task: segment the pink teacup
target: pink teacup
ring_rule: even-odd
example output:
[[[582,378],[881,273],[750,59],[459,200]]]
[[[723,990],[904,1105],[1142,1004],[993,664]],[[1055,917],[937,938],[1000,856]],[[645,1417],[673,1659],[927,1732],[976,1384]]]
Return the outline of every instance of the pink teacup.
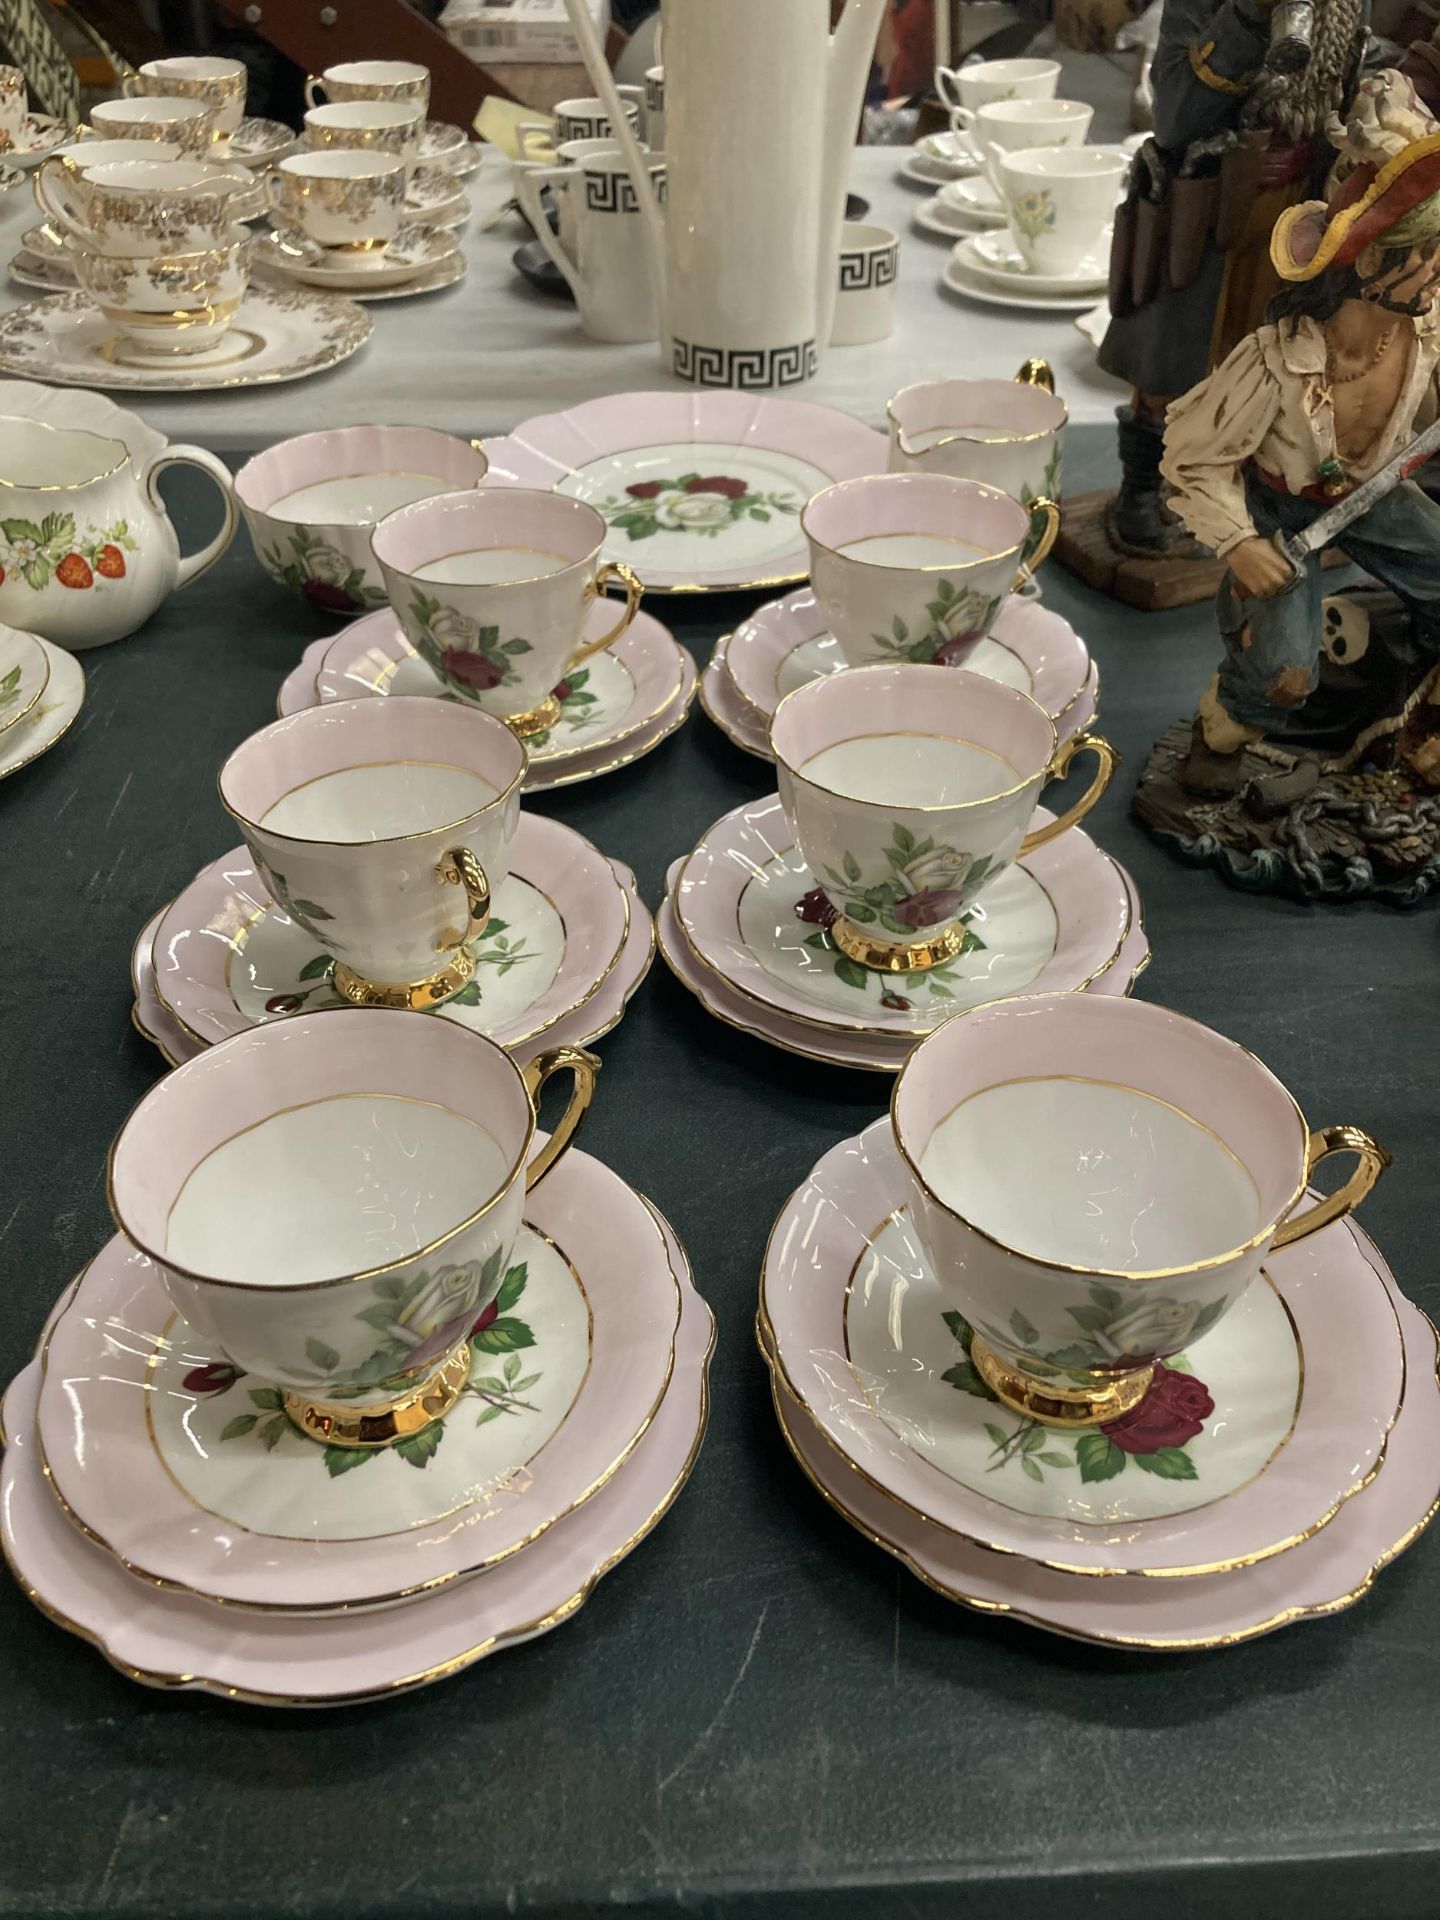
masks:
[[[1143,1001],[1080,994],[1041,994],[1004,1000],[952,1017],[910,1054],[892,1100],[892,1131],[910,1180],[912,1217],[936,1276],[974,1335],[969,1355],[985,1381],[1007,1405],[1051,1425],[1082,1427],[1117,1419],[1144,1397],[1156,1362],[1191,1350],[1253,1283],[1270,1252],[1309,1235],[1358,1206],[1390,1156],[1358,1128],[1310,1129],[1285,1087],[1246,1049],[1192,1020]],[[1337,1151],[1358,1154],[1360,1166],[1335,1194],[1297,1213],[1318,1162]]]
[[[392,605],[412,643],[449,693],[502,719],[521,736],[547,730],[558,717],[559,703],[552,691],[569,670],[620,638],[634,620],[644,589],[626,565],[601,562],[607,524],[595,507],[556,492],[504,487],[444,495],[405,506],[379,522],[372,543]],[[613,627],[587,644],[581,641],[590,605],[611,581],[623,583],[627,600]]]

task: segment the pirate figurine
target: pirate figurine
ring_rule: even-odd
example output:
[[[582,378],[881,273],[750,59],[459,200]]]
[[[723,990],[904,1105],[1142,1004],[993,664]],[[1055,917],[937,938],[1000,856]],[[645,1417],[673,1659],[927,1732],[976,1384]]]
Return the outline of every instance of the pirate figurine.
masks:
[[[1329,118],[1347,107],[1364,72],[1385,64],[1369,28],[1369,0],[1202,0],[1165,0],[1153,64],[1154,136],[1135,157],[1127,200],[1116,219],[1110,266],[1111,321],[1099,353],[1100,366],[1132,387],[1131,401],[1117,413],[1122,485],[1106,509],[1104,527],[1114,551],[1154,559],[1191,546],[1161,501],[1160,460],[1166,406],[1204,377],[1260,319],[1276,285],[1267,250],[1274,221],[1288,205],[1319,189],[1332,159],[1321,138]]]
[[[1318,684],[1322,636],[1320,552],[1307,550],[1307,531],[1326,518],[1320,533],[1400,598],[1414,655],[1427,672],[1440,657],[1440,506],[1403,473],[1418,414],[1433,417],[1440,341],[1440,130],[1400,74],[1388,71],[1363,83],[1349,124],[1331,123],[1330,139],[1341,155],[1328,200],[1307,201],[1285,211],[1275,226],[1270,255],[1282,285],[1263,325],[1243,339],[1211,375],[1169,409],[1162,470],[1177,514],[1196,539],[1228,564],[1215,604],[1226,657],[1200,701],[1178,785],[1192,795],[1220,799],[1240,790],[1247,747],[1302,732],[1306,706]],[[1317,761],[1301,759],[1302,787],[1320,779]],[[1380,474],[1377,498],[1347,496]]]

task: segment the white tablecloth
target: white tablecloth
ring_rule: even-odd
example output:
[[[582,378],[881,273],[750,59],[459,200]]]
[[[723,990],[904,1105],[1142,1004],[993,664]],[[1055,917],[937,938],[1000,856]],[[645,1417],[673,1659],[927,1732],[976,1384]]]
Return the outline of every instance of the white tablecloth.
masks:
[[[424,424],[472,435],[504,433],[534,414],[557,410],[600,394],[680,385],[662,369],[656,345],[612,346],[590,341],[581,330],[573,308],[535,293],[514,271],[510,256],[527,233],[513,215],[489,232],[478,231],[481,218],[508,193],[509,168],[492,153],[467,186],[477,211],[465,244],[470,264],[466,280],[437,295],[375,305],[373,336],[350,361],[324,374],[282,385],[161,397],[113,392],[168,436],[219,448],[253,447],[324,426],[362,422]],[[1009,377],[1028,355],[1047,358],[1075,422],[1109,420],[1124,391],[1095,368],[1094,352],[1068,315],[1000,311],[981,307],[949,293],[939,281],[949,248],[912,221],[925,195],[899,178],[903,149],[861,148],[855,154],[851,186],[871,202],[871,219],[895,228],[902,238],[896,330],[886,342],[825,352],[817,378],[790,393],[845,409],[875,425],[883,424],[886,401],[900,386],[926,378],[959,375]],[[25,228],[39,218],[27,183],[0,197],[0,258],[8,262]],[[6,280],[0,287],[0,310],[38,297]]]

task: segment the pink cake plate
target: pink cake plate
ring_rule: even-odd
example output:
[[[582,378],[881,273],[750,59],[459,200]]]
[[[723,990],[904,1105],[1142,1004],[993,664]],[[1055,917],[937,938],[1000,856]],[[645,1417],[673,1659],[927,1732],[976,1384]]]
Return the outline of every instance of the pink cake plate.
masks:
[[[510,435],[484,444],[490,464],[486,484],[556,489],[593,503],[611,526],[604,557],[633,564],[650,591],[664,592],[755,590],[798,582],[809,574],[808,551],[798,518],[813,494],[835,481],[885,471],[889,457],[886,437],[839,410],[805,401],[724,389],[614,394],[525,422]]]
[[[667,895],[655,917],[659,950],[670,969],[716,1019],[784,1050],[823,1063],[893,1074],[899,1071],[916,1041],[912,1037],[823,1030],[806,1026],[777,1010],[761,1007],[730,988],[696,957],[674,912],[674,892],[685,862],[676,861],[667,875]],[[1150,962],[1150,948],[1140,918],[1139,900],[1129,875],[1114,862],[1131,903],[1132,926],[1113,963],[1083,990],[1093,993],[1126,995]]]
[[[828,1152],[779,1215],[766,1253],[758,1318],[764,1347],[785,1394],[851,1478],[929,1536],[989,1558],[1001,1587],[1038,1569],[1061,1578],[1060,1592],[1083,1590],[1117,1590],[1196,1587],[1290,1556],[1389,1481],[1400,1422],[1413,1399],[1422,1425],[1440,1426],[1432,1336],[1423,1335],[1424,1365],[1408,1367],[1393,1287],[1367,1236],[1343,1222],[1270,1257],[1262,1276],[1195,1348],[1156,1372],[1152,1420],[1069,1434],[1006,1412],[969,1363],[967,1330],[923,1255],[909,1218],[910,1185],[885,1118]],[[1405,1531],[1435,1502],[1440,1466],[1429,1466],[1420,1498],[1412,1479]],[[1157,1298],[1153,1310],[1173,1325],[1174,1303]],[[1096,1284],[1096,1312],[1104,1311],[1108,1290]]]
[[[634,874],[619,861],[608,862],[624,891],[629,911],[629,929],[616,962],[590,996],[543,1031],[506,1045],[522,1066],[538,1052],[553,1046],[588,1044],[614,1029],[652,964],[655,951],[654,923],[640,896]],[[142,927],[132,953],[131,971],[135,1002],[131,1017],[138,1031],[157,1047],[169,1064],[175,1066],[202,1050],[202,1043],[184,1029],[156,991],[153,952],[155,936],[167,914],[163,909]]]
[[[682,1299],[673,1373],[657,1411],[623,1467],[586,1502],[512,1557],[478,1578],[453,1582],[403,1606],[318,1615],[254,1612],[156,1588],[128,1573],[108,1552],[70,1525],[46,1487],[33,1434],[40,1366],[34,1361],[13,1382],[4,1404],[8,1446],[0,1477],[0,1543],[18,1582],[43,1613],[96,1647],[123,1674],[149,1686],[210,1692],[221,1697],[277,1706],[329,1705],[387,1698],[450,1676],[495,1652],[546,1633],[575,1615],[598,1581],[644,1539],[671,1506],[695,1465],[708,1414],[707,1376],[714,1335],[713,1315],[694,1289],[682,1248],[652,1207]]]
[[[393,1604],[502,1565],[584,1504],[624,1465],[657,1413],[672,1374],[680,1297],[661,1231],[640,1196],[591,1156],[572,1150],[533,1191],[497,1304],[475,1323],[470,1378],[455,1412],[433,1428],[434,1446],[361,1452],[317,1446],[286,1419],[278,1391],[209,1356],[170,1303],[150,1262],[118,1234],[92,1261],[43,1352],[36,1444],[50,1487],[75,1524],[143,1579],[243,1608],[317,1613]]]

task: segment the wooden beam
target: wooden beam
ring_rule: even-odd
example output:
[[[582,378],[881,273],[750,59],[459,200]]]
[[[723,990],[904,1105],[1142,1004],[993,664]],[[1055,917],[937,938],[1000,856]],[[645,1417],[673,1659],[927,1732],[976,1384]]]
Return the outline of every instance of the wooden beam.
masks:
[[[513,98],[511,91],[452,44],[443,33],[400,0],[252,0],[218,0],[224,11],[268,42],[308,73],[319,74],[324,67],[357,58],[410,60],[428,66],[432,75],[431,110],[436,117],[470,129],[476,112],[487,97]]]

